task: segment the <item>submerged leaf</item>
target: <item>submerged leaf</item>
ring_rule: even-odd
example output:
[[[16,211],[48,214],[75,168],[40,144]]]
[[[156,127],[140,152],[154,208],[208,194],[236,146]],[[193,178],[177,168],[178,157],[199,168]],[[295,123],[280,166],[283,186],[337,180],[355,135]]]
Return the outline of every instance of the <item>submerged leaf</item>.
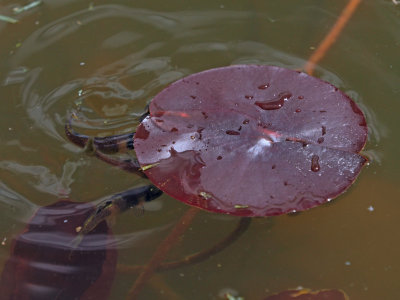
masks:
[[[78,227],[93,211],[92,204],[78,203],[62,200],[48,206],[39,208],[24,231],[12,243],[10,257],[5,264],[0,280],[1,299],[108,299],[115,273],[117,255],[116,250],[108,247],[114,240],[110,230],[105,222],[100,223],[94,230],[83,237],[80,244],[75,246],[73,242],[77,235]]]

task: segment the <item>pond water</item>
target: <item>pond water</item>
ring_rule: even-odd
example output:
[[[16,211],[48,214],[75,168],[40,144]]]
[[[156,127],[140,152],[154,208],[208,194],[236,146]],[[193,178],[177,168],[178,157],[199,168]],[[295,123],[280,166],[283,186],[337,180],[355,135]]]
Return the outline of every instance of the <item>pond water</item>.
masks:
[[[79,111],[79,120],[74,121],[74,127],[82,133],[103,136],[134,131],[147,103],[166,86],[180,78],[207,69],[235,64],[267,64],[301,70],[313,51],[331,28],[347,1],[327,1],[313,0],[291,1],[274,0],[202,1],[117,1],[45,0],[38,6],[17,14],[13,14],[13,8],[28,4],[23,1],[3,1],[0,7],[0,14],[18,19],[16,24],[0,21],[0,181],[0,270],[9,256],[11,242],[24,228],[38,207],[52,204],[62,197],[81,202],[89,202],[130,188],[148,183],[145,179],[110,166],[86,154],[68,141],[64,133],[64,124],[73,111]],[[400,237],[394,232],[400,227],[399,142],[396,132],[399,128],[400,90],[400,6],[389,0],[364,0],[334,45],[320,63],[314,75],[336,85],[354,99],[366,114],[370,137],[363,153],[371,160],[353,186],[344,194],[330,203],[296,215],[254,219],[248,231],[227,249],[200,263],[155,274],[140,293],[140,299],[224,299],[219,295],[228,289],[247,299],[261,299],[285,289],[301,287],[316,289],[336,288],[345,291],[351,300],[400,299],[398,280],[400,273]],[[120,265],[142,265],[148,261],[159,244],[189,207],[184,204],[164,195],[144,207],[144,215],[130,211],[119,216],[112,227]],[[212,246],[231,232],[240,220],[236,217],[199,212],[183,238],[170,252],[168,259],[175,259]],[[117,271],[110,299],[125,299],[138,273],[127,274]]]

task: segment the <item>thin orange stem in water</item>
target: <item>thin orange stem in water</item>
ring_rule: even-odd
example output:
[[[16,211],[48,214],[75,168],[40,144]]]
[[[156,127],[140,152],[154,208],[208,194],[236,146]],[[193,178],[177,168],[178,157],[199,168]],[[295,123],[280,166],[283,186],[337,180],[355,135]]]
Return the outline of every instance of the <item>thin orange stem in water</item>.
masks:
[[[309,59],[304,68],[305,72],[311,75],[313,74],[316,64],[324,57],[326,53],[336,40],[339,35],[355,11],[361,0],[350,0],[344,9],[336,22],[330,31],[316,49]]]
[[[150,260],[144,268],[137,279],[132,287],[129,292],[127,298],[132,300],[137,298],[140,292],[146,283],[151,277],[154,272],[158,267],[164,260],[172,246],[176,244],[181,235],[187,230],[196,214],[199,212],[199,209],[193,207],[188,209],[175,226],[166,238],[161,242]]]

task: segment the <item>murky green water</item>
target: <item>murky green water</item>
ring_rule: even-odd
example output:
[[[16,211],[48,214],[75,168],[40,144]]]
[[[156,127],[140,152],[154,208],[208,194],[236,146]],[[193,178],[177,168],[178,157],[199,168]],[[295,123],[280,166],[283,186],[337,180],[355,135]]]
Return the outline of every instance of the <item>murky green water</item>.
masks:
[[[1,1],[0,14],[16,17],[20,22],[13,24],[0,21],[0,143],[0,209],[0,259],[3,265],[9,254],[10,240],[22,230],[32,214],[40,206],[47,205],[64,196],[82,202],[95,200],[131,187],[146,184],[143,179],[114,168],[87,155],[67,141],[64,135],[64,123],[73,110],[80,109],[80,119],[74,126],[81,132],[93,135],[107,135],[132,131],[138,123],[137,117],[143,113],[145,105],[168,84],[184,76],[210,68],[242,63],[271,64],[300,70],[312,52],[329,30],[347,1],[281,1],[136,1],[60,1],[45,1],[38,7],[15,16],[11,9],[26,2]],[[332,203],[297,215],[254,220],[248,232],[233,245],[203,263],[157,274],[142,291],[140,299],[220,299],[219,293],[226,288],[233,289],[246,299],[261,299],[275,292],[300,286],[314,289],[337,288],[344,290],[352,300],[399,299],[398,280],[400,273],[400,238],[396,231],[400,224],[400,203],[398,140],[400,97],[400,7],[389,0],[364,0],[338,40],[321,63],[315,75],[336,85],[347,93],[360,105],[367,117],[370,133],[365,152],[372,161],[351,189]],[[165,195],[147,206],[145,215],[138,217],[130,211],[119,217],[113,229],[116,236],[120,264],[144,264],[174,223],[187,209],[185,205]],[[238,218],[201,212],[196,218],[183,240],[170,254],[170,258],[177,258],[212,245],[229,233],[238,222]],[[117,274],[111,299],[124,299],[137,275]]]

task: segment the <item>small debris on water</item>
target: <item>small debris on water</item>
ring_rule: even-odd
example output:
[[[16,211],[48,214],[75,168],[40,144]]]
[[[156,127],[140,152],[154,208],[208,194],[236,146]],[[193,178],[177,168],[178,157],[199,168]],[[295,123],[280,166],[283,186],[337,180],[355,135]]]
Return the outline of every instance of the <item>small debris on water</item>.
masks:
[[[75,228],[75,230],[78,234],[82,229],[82,226],[79,226]]]
[[[14,24],[18,22],[18,20],[14,18],[3,15],[0,15],[0,21],[8,22],[9,23]]]
[[[244,209],[250,207],[247,205],[242,205],[238,204],[233,207],[236,209]]]
[[[244,298],[242,297],[237,297],[232,295],[228,293],[224,296],[227,297],[224,299],[231,300],[244,300]]]
[[[212,196],[212,195],[205,192],[200,192],[199,195],[205,199],[207,200],[211,198]]]
[[[371,204],[367,209],[369,210],[367,211],[373,212],[374,210],[374,208]]]
[[[219,298],[227,300],[244,300],[244,298],[239,296],[239,293],[235,289],[229,287],[221,289],[218,293]]]
[[[351,264],[351,262],[350,261],[346,261],[345,264],[346,266],[350,266]]]
[[[80,107],[83,103],[82,99],[78,99],[75,101],[75,104],[79,109]]]
[[[153,163],[155,164],[151,164],[144,166],[142,166],[141,169],[143,171],[145,171],[158,165],[160,163]]]
[[[75,120],[79,120],[79,119],[76,113],[74,111],[71,115],[71,118]]]
[[[40,0],[29,3],[29,4],[26,5],[21,7],[17,7],[13,8],[13,12],[14,14],[18,14],[22,12],[27,11],[36,7],[40,5],[43,2]]]
[[[1,243],[4,247],[6,245],[7,237],[4,237]]]

